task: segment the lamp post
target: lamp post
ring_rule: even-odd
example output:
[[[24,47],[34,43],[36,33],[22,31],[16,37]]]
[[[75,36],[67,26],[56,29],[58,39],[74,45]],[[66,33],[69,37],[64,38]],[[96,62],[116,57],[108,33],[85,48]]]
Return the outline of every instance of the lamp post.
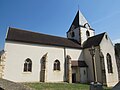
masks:
[[[91,82],[90,89],[91,90],[103,90],[102,86],[103,85],[99,83],[97,79],[97,72],[96,67],[95,56],[95,52],[96,50],[94,46],[92,46],[89,50],[90,54],[92,57],[93,71],[94,82]]]

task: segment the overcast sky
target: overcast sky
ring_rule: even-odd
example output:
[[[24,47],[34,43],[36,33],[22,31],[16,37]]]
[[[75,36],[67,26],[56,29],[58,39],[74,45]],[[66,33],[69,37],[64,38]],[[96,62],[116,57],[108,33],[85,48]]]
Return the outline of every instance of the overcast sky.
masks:
[[[120,39],[120,0],[0,0],[0,51],[2,48],[3,50],[6,33],[8,27],[13,27],[28,30],[43,33],[58,36],[66,37],[66,33],[70,26],[78,10],[78,6],[79,8],[79,9],[83,14],[86,18],[93,29],[95,29],[96,34],[103,32],[107,32],[112,41],[119,39]]]

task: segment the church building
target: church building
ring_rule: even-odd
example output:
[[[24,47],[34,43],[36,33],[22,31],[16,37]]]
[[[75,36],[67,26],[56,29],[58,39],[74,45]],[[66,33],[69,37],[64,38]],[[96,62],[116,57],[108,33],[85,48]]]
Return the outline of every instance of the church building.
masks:
[[[14,28],[9,27],[6,36],[5,46],[3,51],[0,52],[0,78],[1,78],[16,82],[55,82],[82,83],[89,83],[95,80],[95,76],[97,81],[105,85],[110,86],[114,86],[118,81],[118,73],[116,63],[114,47],[109,37],[106,32],[96,35],[95,34],[95,30],[91,28],[90,24],[87,21],[80,11],[78,11],[67,33],[67,37],[66,38],[55,36],[25,30]],[[94,46],[94,59],[90,51]],[[93,58],[94,60],[95,67],[93,67]],[[96,73],[94,76],[94,72]]]

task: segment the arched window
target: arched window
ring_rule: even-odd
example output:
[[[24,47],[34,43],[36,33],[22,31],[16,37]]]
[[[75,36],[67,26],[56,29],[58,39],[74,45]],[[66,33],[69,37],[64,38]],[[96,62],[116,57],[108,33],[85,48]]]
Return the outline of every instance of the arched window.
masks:
[[[44,60],[46,59],[42,58],[41,63],[41,69],[44,70],[45,70],[46,67],[45,66],[46,61]]]
[[[71,33],[71,37],[75,37],[75,34],[72,30]]]
[[[106,35],[105,36],[105,37],[108,41],[108,36]]]
[[[106,56],[107,62],[108,73],[113,73],[112,63],[111,58],[111,56],[108,52],[107,54],[107,58]]]
[[[54,63],[54,70],[60,70],[60,64],[59,60],[55,60]]]
[[[25,61],[24,66],[24,72],[32,72],[32,63],[31,59],[27,58]]]
[[[86,33],[87,39],[90,35],[90,33],[87,29]]]

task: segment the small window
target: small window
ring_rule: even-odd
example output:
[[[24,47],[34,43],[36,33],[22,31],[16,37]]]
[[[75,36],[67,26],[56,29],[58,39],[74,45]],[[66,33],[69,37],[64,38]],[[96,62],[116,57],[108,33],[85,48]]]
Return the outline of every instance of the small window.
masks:
[[[73,36],[74,38],[75,34],[72,30],[71,35],[72,38]]]
[[[55,60],[54,63],[54,70],[60,70],[60,64],[59,60]]]
[[[107,59],[107,63],[108,73],[113,73],[112,63],[111,58],[111,56],[108,52],[106,58]]]
[[[90,33],[87,29],[86,34],[86,36],[89,37],[90,35]]]
[[[108,41],[108,36],[106,35],[105,36],[105,37]]]
[[[84,74],[85,76],[86,72],[84,69]]]
[[[24,72],[32,72],[32,63],[31,59],[27,58],[25,61],[24,66]]]

